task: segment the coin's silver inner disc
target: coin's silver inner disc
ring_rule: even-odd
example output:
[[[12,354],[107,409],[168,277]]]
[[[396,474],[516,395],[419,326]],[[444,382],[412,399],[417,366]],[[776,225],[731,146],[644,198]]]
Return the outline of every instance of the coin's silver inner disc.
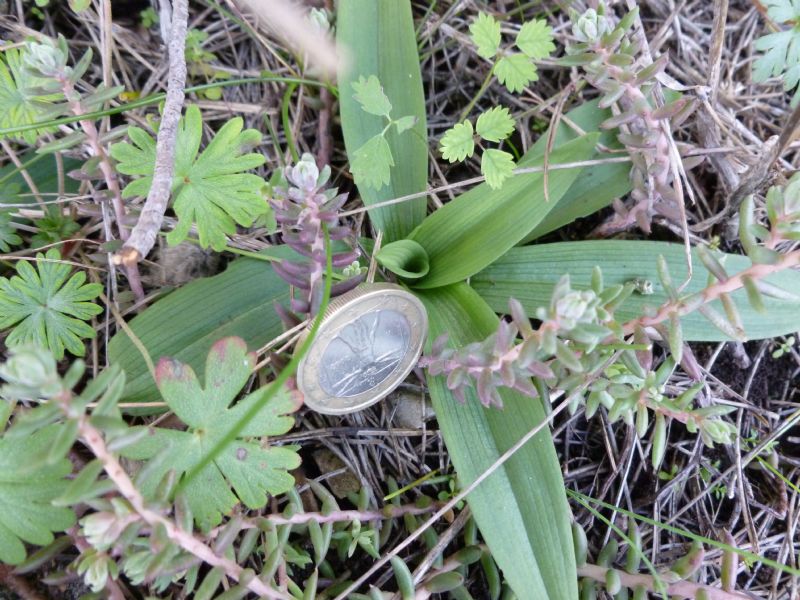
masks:
[[[319,372],[319,384],[326,393],[335,397],[351,397],[365,392],[377,386],[389,376],[400,363],[409,348],[411,335],[411,328],[405,316],[397,311],[389,309],[378,309],[364,314],[343,328],[329,343],[323,352]]]

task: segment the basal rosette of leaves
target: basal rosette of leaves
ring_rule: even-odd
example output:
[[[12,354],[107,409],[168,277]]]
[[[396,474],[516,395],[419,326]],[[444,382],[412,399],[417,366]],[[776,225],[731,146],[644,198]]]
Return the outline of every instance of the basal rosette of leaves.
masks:
[[[194,226],[201,246],[219,251],[224,249],[227,243],[226,237],[235,233],[237,224],[244,227],[251,226],[258,217],[270,212],[263,193],[266,183],[261,176],[247,172],[265,163],[264,155],[248,152],[261,142],[261,133],[253,129],[243,130],[243,120],[237,117],[225,123],[203,150],[200,150],[203,130],[203,122],[199,107],[191,104],[180,121],[177,137],[172,189],[172,207],[178,219],[177,227],[167,235],[167,240],[172,246],[185,240]],[[147,196],[152,181],[156,143],[152,135],[138,127],[130,126],[127,131],[131,142],[122,142],[111,145],[110,154],[118,162],[117,171],[135,178],[123,189],[123,197]]]

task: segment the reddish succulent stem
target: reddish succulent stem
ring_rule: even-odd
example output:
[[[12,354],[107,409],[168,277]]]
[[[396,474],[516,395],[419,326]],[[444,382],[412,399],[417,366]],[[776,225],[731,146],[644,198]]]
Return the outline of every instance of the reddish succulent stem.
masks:
[[[744,286],[744,278],[748,277],[756,281],[778,272],[794,267],[800,266],[800,249],[781,256],[775,264],[755,264],[741,272],[724,280],[711,285],[701,292],[704,304],[717,300],[722,296],[734,292]],[[697,309],[696,305],[692,306],[681,300],[677,300],[663,304],[655,315],[642,317],[628,321],[623,326],[623,330],[626,335],[632,334],[637,326],[648,327],[656,325],[669,319],[672,314],[683,316]]]
[[[638,574],[631,574],[624,571],[591,564],[585,564],[577,569],[579,576],[586,577],[602,583],[606,582],[606,574],[610,571],[616,571],[623,586],[632,589],[643,587],[653,593],[659,593],[659,587],[654,577],[650,575]],[[668,597],[684,599],[694,599],[700,591],[704,591],[708,600],[748,600],[749,596],[736,592],[731,592],[689,581],[679,581],[666,586]]]
[[[120,237],[124,241],[128,239],[129,233],[125,225],[126,213],[119,182],[116,173],[107,153],[100,140],[99,133],[94,123],[88,119],[78,121],[95,155],[99,160],[99,165],[108,189],[112,198],[112,204]],[[62,75],[58,79],[65,97],[73,114],[79,117],[86,113],[73,84],[66,76]],[[125,271],[132,291],[138,301],[142,301],[145,297],[137,264],[126,266]]]

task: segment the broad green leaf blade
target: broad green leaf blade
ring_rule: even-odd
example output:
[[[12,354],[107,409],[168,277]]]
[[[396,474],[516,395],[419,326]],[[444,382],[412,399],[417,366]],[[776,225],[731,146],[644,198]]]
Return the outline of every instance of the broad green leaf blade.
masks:
[[[630,162],[595,164],[585,168],[567,191],[536,227],[524,238],[523,243],[529,242],[572,222],[576,219],[587,216],[608,205],[616,198],[622,197],[630,191],[631,187],[629,176]],[[596,100],[581,105],[567,113],[564,117],[585,131],[597,131],[603,121],[611,116],[610,110],[598,109]],[[529,166],[545,152],[547,135],[543,135],[518,163],[518,168]],[[559,124],[554,139],[554,147],[558,147],[565,142],[578,137],[578,133],[563,120]],[[599,144],[612,149],[621,147],[616,139],[616,132],[606,130],[601,133]],[[624,155],[597,152],[591,159],[617,158]]]
[[[687,275],[683,246],[679,244],[647,241],[606,240],[602,241],[566,242],[515,248],[486,269],[471,279],[471,285],[496,312],[506,312],[509,296],[518,299],[530,315],[539,306],[548,306],[554,285],[564,273],[569,273],[574,289],[589,289],[593,267],[601,266],[605,285],[621,284],[638,279],[652,282],[653,293],[649,295],[633,294],[615,313],[618,319],[624,321],[640,316],[644,305],[658,306],[667,301],[667,296],[656,274],[658,256],[664,256],[675,284],[683,283]],[[799,323],[800,303],[765,297],[766,314],[760,313],[748,303],[746,291],[742,289],[732,295],[743,321],[748,339],[768,338],[796,331]],[[729,340],[699,312],[681,318],[684,341],[725,341]],[[766,280],[794,295],[800,295],[800,272],[786,271],[770,277]],[[695,254],[693,260],[694,277],[682,294],[691,294],[706,287],[709,273]],[[751,265],[747,257],[721,253],[718,257],[731,275]],[[718,301],[710,305],[722,314],[724,309]]]
[[[201,378],[205,376],[205,359],[211,345],[219,339],[228,336],[237,336],[243,338],[249,348],[258,348],[282,332],[281,322],[273,307],[274,300],[288,305],[288,285],[276,275],[268,262],[246,258],[241,258],[233,262],[223,274],[194,281],[155,303],[128,323],[147,349],[154,363],[166,355],[189,365]],[[109,361],[122,365],[128,375],[124,400],[130,402],[158,402],[160,395],[140,353],[124,332],[119,332],[109,343]],[[282,257],[296,256],[282,248],[270,248],[270,255]]]
[[[528,600],[575,600],[578,596],[569,514],[561,472],[549,429],[545,428],[468,496],[470,508],[493,557],[518,597]],[[503,410],[483,408],[473,388],[467,391],[465,404],[459,403],[447,389],[445,378],[428,376],[428,383],[439,426],[463,488],[473,481],[526,433],[544,420],[542,402],[508,390],[500,391],[505,406]],[[498,320],[489,307],[465,283],[419,292],[427,310],[430,323],[429,343],[444,332],[449,333],[449,343],[460,346],[484,338],[496,330]]]
[[[377,262],[386,269],[406,279],[418,279],[426,275],[429,270],[429,262],[427,254],[422,246],[410,239],[396,241],[382,247],[376,257]]]
[[[569,188],[581,169],[552,169],[549,174],[549,203],[544,200],[543,173],[533,173],[514,176],[505,181],[501,190],[491,190],[488,185],[482,184],[456,198],[425,219],[409,237],[424,247],[430,260],[430,272],[414,286],[422,288],[432,288],[461,281],[483,269],[505,253],[533,229]],[[589,134],[561,146],[550,155],[550,166],[584,160],[592,156],[598,134]],[[541,156],[532,163],[542,164]]]
[[[366,113],[353,95],[352,83],[362,77],[376,76],[392,106],[392,118],[411,116],[417,118],[414,126],[400,135],[394,126],[385,134],[395,163],[390,172],[390,183],[377,190],[366,186],[358,187],[361,197],[366,206],[397,197],[424,191],[427,185],[428,157],[426,114],[415,35],[409,0],[342,0],[338,3],[337,20],[337,40],[346,56],[346,69],[339,73],[340,110],[347,153],[352,161],[355,152],[386,126],[386,118]],[[426,198],[419,199],[369,211],[370,217],[376,229],[383,230],[385,243],[404,238],[425,218]]]

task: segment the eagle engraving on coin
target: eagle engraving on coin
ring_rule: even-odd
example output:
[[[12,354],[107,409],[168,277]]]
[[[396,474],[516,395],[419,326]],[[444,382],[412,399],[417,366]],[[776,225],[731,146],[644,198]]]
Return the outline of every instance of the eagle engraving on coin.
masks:
[[[330,342],[323,353],[319,377],[320,385],[326,393],[336,397],[351,397],[362,393],[378,385],[390,375],[401,361],[408,350],[411,336],[411,328],[405,316],[399,312],[389,309],[380,309],[366,313],[344,327]]]

